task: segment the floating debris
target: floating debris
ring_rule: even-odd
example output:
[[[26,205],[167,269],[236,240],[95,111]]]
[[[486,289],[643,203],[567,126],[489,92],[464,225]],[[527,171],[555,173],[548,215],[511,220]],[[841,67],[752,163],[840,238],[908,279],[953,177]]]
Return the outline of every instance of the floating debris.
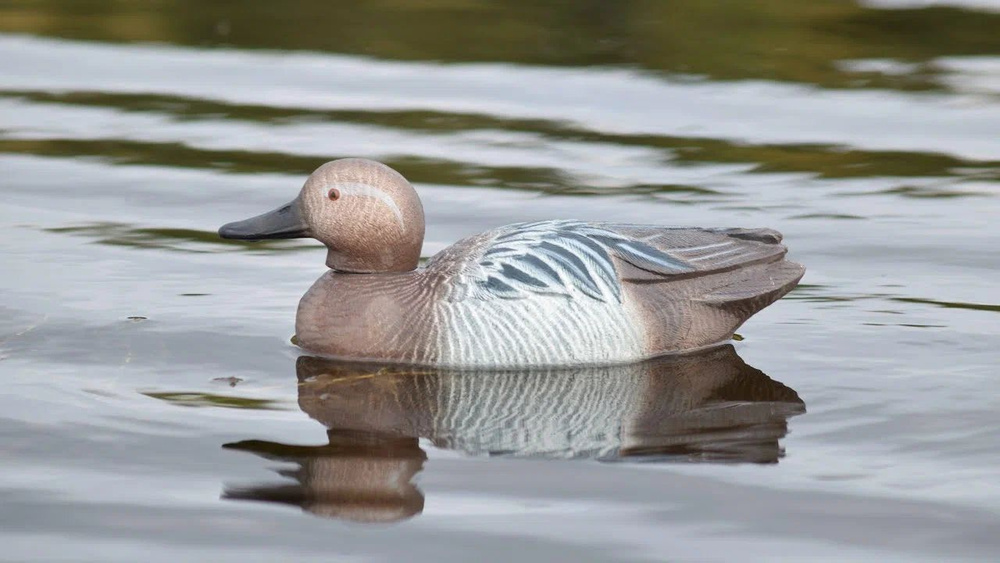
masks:
[[[213,382],[226,383],[231,387],[235,387],[239,383],[245,381],[241,378],[233,376],[227,377],[219,377],[211,379]]]

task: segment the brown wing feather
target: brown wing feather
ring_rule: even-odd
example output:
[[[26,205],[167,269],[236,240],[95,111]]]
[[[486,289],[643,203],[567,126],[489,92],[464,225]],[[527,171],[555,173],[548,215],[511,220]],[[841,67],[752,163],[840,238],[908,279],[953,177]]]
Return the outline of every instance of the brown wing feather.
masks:
[[[691,272],[666,276],[662,273],[650,271],[620,260],[622,268],[622,279],[626,281],[647,282],[675,280],[681,278],[704,276],[742,268],[753,264],[779,261],[788,251],[781,243],[781,234],[769,229],[722,229],[668,228],[638,225],[602,224],[601,227],[650,246],[663,253],[668,254],[691,267]]]

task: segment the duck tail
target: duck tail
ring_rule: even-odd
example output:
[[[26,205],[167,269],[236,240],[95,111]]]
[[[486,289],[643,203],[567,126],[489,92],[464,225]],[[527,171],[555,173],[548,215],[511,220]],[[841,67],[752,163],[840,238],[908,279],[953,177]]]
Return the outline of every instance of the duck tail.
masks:
[[[776,301],[793,289],[805,274],[805,268],[800,264],[784,260],[753,266],[738,271],[739,275],[724,285],[716,288],[699,298],[701,302],[729,310],[744,320]]]

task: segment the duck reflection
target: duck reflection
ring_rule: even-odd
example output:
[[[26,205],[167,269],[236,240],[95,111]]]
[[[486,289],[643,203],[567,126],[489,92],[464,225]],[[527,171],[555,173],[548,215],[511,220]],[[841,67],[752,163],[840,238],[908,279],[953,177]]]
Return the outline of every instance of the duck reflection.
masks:
[[[744,363],[731,345],[696,354],[664,358],[626,366],[493,372],[444,370],[352,364],[305,356],[296,360],[301,410],[328,428],[328,445],[296,446],[258,441],[245,441],[224,446],[295,464],[298,468],[278,472],[298,482],[226,489],[224,498],[289,503],[319,515],[368,522],[401,520],[422,512],[424,495],[411,483],[427,459],[417,440],[424,437],[439,448],[458,450],[469,455],[550,458],[588,458],[600,460],[775,463],[785,454],[778,441],[787,434],[787,419],[806,410],[796,392]]]
[[[319,446],[295,446],[254,440],[223,445],[228,448],[252,452],[269,459],[295,463],[298,468],[277,471],[281,475],[299,482],[226,489],[222,498],[240,500],[252,500],[297,505],[306,511],[320,516],[364,522],[389,522],[406,519],[423,511],[424,497],[411,480],[422,469],[426,456],[415,437],[402,437],[371,432],[331,429],[327,431],[329,444]]]

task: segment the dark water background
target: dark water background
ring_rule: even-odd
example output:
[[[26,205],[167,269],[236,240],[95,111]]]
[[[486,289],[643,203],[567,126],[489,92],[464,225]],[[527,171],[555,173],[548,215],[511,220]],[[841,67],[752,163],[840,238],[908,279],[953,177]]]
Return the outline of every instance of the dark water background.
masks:
[[[1000,4],[984,1],[549,2],[458,0],[415,2],[38,0],[0,2],[0,557],[10,561],[713,560],[997,560],[1000,542]],[[217,240],[215,227],[286,202],[316,165],[343,155],[378,158],[413,180],[428,212],[427,257],[463,236],[509,222],[558,217],[705,226],[770,226],[784,232],[793,257],[810,268],[801,288],[744,325],[735,349],[619,370],[465,376],[434,372],[383,372],[302,358],[290,342],[297,299],[323,270],[323,250],[304,242],[247,245]]]

